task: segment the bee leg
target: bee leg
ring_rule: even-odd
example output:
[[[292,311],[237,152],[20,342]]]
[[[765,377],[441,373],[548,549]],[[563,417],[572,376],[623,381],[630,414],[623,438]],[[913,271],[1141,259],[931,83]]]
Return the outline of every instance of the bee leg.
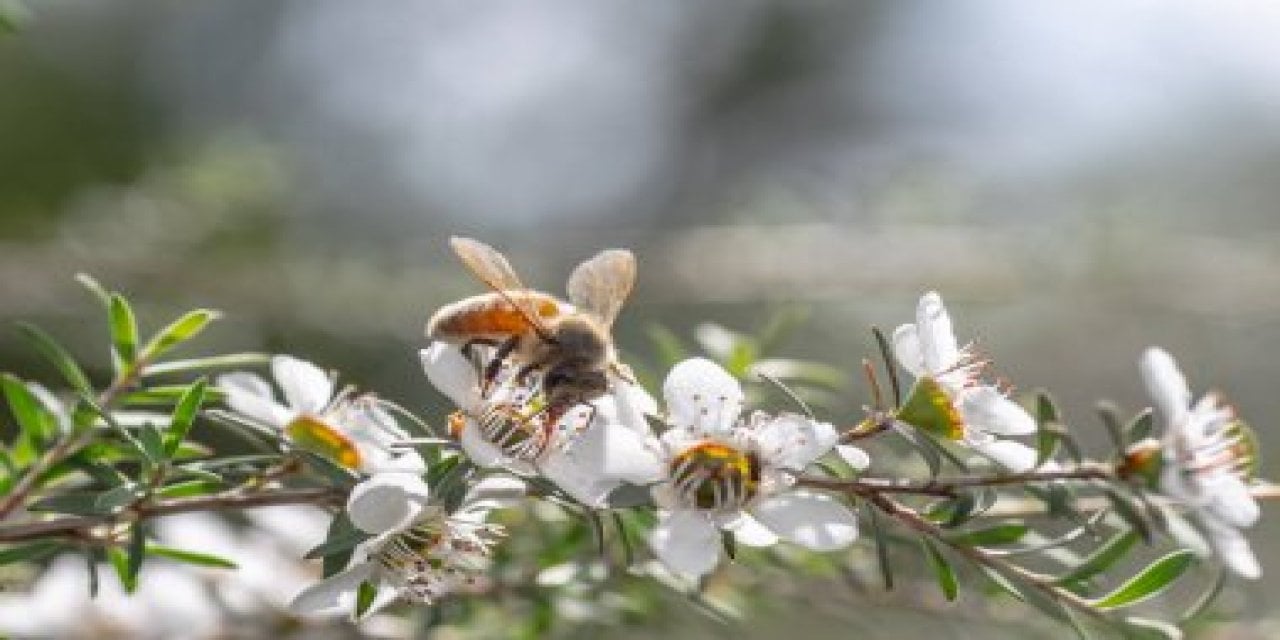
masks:
[[[491,386],[498,376],[506,360],[519,344],[520,337],[516,335],[508,338],[498,345],[492,357],[484,368],[481,395],[487,398]]]
[[[497,347],[500,342],[487,338],[472,338],[463,343],[460,348],[462,355],[472,362],[479,369],[478,359],[479,355],[474,351],[477,346]]]

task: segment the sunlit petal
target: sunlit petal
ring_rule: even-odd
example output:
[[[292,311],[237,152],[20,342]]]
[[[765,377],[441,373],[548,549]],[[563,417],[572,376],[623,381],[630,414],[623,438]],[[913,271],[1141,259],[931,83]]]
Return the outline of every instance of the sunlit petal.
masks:
[[[723,433],[733,426],[741,412],[743,403],[743,394],[740,384],[720,366],[705,358],[692,358],[677,364],[668,375],[663,390],[667,406],[669,423],[676,428],[690,428],[702,433]]]
[[[701,513],[691,510],[677,510],[659,521],[649,536],[650,545],[656,556],[673,571],[696,577],[712,571],[719,562],[721,539],[718,529]]]
[[[829,551],[843,548],[859,537],[856,518],[849,508],[830,495],[802,490],[797,490],[766,498],[751,509],[752,514],[764,525],[784,539],[816,551]]]
[[[323,371],[312,363],[287,355],[277,355],[272,358],[271,365],[274,377],[281,388],[289,406],[299,412],[315,414],[325,409],[333,395],[333,380]]]

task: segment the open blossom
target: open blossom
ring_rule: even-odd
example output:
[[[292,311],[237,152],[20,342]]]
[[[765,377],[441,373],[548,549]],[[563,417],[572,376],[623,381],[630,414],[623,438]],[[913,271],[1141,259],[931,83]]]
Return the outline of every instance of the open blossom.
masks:
[[[660,473],[653,450],[644,443],[651,433],[644,414],[653,412],[654,400],[637,385],[611,379],[611,391],[591,401],[570,408],[554,421],[545,420],[546,404],[541,388],[541,375],[536,372],[519,381],[512,366],[504,365],[497,379],[483,392],[481,374],[456,345],[436,341],[420,353],[427,378],[459,408],[449,427],[472,462],[484,467],[500,467],[524,476],[543,475],[575,499],[589,506],[603,506],[609,494],[624,483],[643,484],[654,481]]]
[[[782,538],[820,552],[842,548],[857,538],[855,514],[831,496],[795,487],[792,475],[836,447],[838,435],[832,425],[794,414],[770,416],[758,412],[742,418],[743,392],[737,381],[712,361],[696,358],[677,364],[663,384],[670,428],[660,436],[665,478],[651,490],[660,511],[660,519],[649,540],[656,555],[674,571],[697,576],[713,570],[720,560],[721,528],[733,532],[737,541],[750,546],[770,546]],[[865,454],[849,446],[844,458],[865,462]]]
[[[900,325],[893,334],[894,352],[901,365],[916,378],[916,383],[898,416],[901,420],[964,444],[1016,474],[1033,468],[1037,455],[1032,447],[1003,437],[1028,435],[1036,432],[1036,423],[1030,415],[996,386],[982,380],[988,362],[977,357],[971,346],[960,347],[953,333],[951,320],[938,293],[930,292],[923,295],[918,304],[916,323]]]
[[[253,373],[239,372],[219,376],[215,384],[226,393],[226,403],[233,411],[254,422],[279,431],[294,445],[324,456],[341,465],[365,473],[392,472],[422,473],[426,466],[417,452],[396,450],[392,445],[409,437],[372,396],[354,396],[349,392],[335,392],[334,379],[313,364],[287,355],[276,355],[271,361],[273,377],[283,393],[284,402],[279,401],[268,382]]]
[[[514,505],[524,497],[524,484],[514,478],[495,476],[482,479],[471,488],[456,511],[450,514],[430,501],[429,486],[411,474],[379,474],[355,486],[347,503],[347,513],[355,527],[374,536],[358,545],[347,568],[301,591],[290,605],[299,614],[354,613],[361,583],[368,583],[377,589],[377,595],[365,613],[372,614],[399,598],[429,604],[450,593],[477,588],[483,580],[493,546],[506,534],[501,526],[484,522],[493,509]]]
[[[1207,535],[1209,544],[1226,565],[1242,577],[1257,578],[1261,575],[1260,566],[1241,530],[1253,525],[1259,517],[1259,507],[1248,488],[1247,479],[1254,462],[1253,443],[1232,411],[1217,394],[1207,394],[1195,402],[1185,378],[1170,355],[1159,348],[1150,348],[1141,356],[1141,372],[1150,394],[1165,422],[1166,428],[1161,446],[1162,464],[1159,476],[1159,491],[1189,508]],[[1193,540],[1188,546],[1198,546]]]

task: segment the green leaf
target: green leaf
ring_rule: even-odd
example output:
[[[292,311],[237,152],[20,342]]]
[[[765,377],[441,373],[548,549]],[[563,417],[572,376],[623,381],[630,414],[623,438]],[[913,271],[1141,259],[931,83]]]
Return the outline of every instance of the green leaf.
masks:
[[[137,485],[131,482],[116,487],[100,494],[95,502],[94,508],[101,513],[112,513],[137,501],[143,495]]]
[[[157,464],[165,459],[165,451],[164,438],[159,429],[154,424],[148,423],[137,429],[137,438],[149,463]]]
[[[1226,584],[1228,573],[1225,568],[1220,568],[1212,585],[1187,608],[1179,621],[1183,624],[1193,623],[1209,612]]]
[[[152,338],[142,350],[140,357],[147,361],[153,361],[174,347],[196,336],[212,321],[220,317],[219,312],[207,309],[198,309],[186,313],[165,327]]]
[[[102,550],[97,547],[88,547],[85,551],[86,566],[88,577],[88,589],[91,598],[95,598],[98,593],[100,580],[98,569],[98,563],[101,558]]]
[[[214,369],[237,368],[253,367],[263,365],[270,361],[272,355],[261,353],[251,352],[239,353],[177,360],[149,365],[143,373],[145,377]]]
[[[134,593],[138,585],[138,577],[145,554],[146,543],[144,529],[136,524],[130,531],[129,542],[126,548],[112,547],[107,550],[108,558],[120,580],[122,586],[127,593]]]
[[[170,498],[189,497],[216,493],[226,487],[225,483],[215,476],[214,478],[202,478],[169,484],[155,491],[155,495],[164,498]]]
[[[1027,599],[1022,590],[1017,587],[1011,580],[996,570],[984,565],[978,565],[978,567],[996,586],[1006,593],[1018,600],[1022,601],[1026,601]]]
[[[181,384],[177,385],[158,385],[120,395],[118,402],[125,406],[154,406],[158,405],[173,406],[190,390],[190,385]],[[206,402],[217,402],[225,398],[225,393],[220,389],[206,386],[204,393]]]
[[[1005,523],[973,531],[961,533],[948,538],[951,542],[973,546],[982,545],[999,545],[1010,544],[1018,541],[1029,531],[1029,527],[1021,523]]]
[[[1137,442],[1150,437],[1154,427],[1154,415],[1149,407],[1142,412],[1135,416],[1125,428],[1125,431],[1129,442]]]
[[[104,509],[97,504],[101,494],[94,492],[72,492],[46,497],[38,500],[29,506],[27,510],[70,514],[77,515],[104,515],[113,509]]]
[[[20,333],[48,360],[56,367],[73,389],[87,396],[93,395],[93,389],[91,383],[78,364],[65,349],[55,340],[41,329],[28,323],[21,322],[16,325]]]
[[[20,429],[31,437],[33,443],[43,444],[58,435],[59,425],[56,417],[50,413],[45,406],[26,384],[14,376],[6,373],[0,375],[0,384],[11,411]]]
[[[333,519],[328,528],[324,542],[306,554],[306,558],[322,557],[323,577],[327,578],[343,570],[350,559],[354,547],[370,535],[355,527],[345,512],[339,512]]]
[[[894,580],[884,531],[880,521],[880,516],[875,508],[867,510],[872,529],[877,557],[877,562],[883,581],[885,590],[892,590],[894,586]]]
[[[0,549],[0,566],[21,562],[36,562],[54,554],[64,547],[60,543],[49,541],[41,541]]]
[[[1057,579],[1056,583],[1060,585],[1067,585],[1084,581],[1107,570],[1127,554],[1140,537],[1134,529],[1127,529],[1118,533],[1086,558],[1076,567],[1067,574]]]
[[[1125,636],[1127,640],[1181,640],[1186,636],[1178,627],[1166,622],[1137,617],[1126,617],[1123,622],[1125,627]]]
[[[1178,550],[1160,558],[1110,593],[1091,602],[1096,607],[1102,609],[1110,609],[1132,605],[1150,598],[1158,594],[1181,575],[1195,560],[1195,554],[1188,550]]]
[[[1150,521],[1143,515],[1144,508],[1137,500],[1114,489],[1107,489],[1106,495],[1116,513],[1134,530],[1139,534],[1144,543],[1151,544],[1153,537]]]
[[[371,582],[363,581],[358,587],[355,617],[358,619],[363,617],[373,603],[379,590]]]
[[[953,568],[933,542],[927,538],[920,538],[931,566],[935,573],[940,589],[948,601],[954,601],[958,594],[958,582]]]
[[[137,355],[138,335],[138,329],[135,315],[128,301],[121,294],[111,294],[108,309],[109,328],[118,371],[123,371],[134,363]]]
[[[82,272],[75,275],[75,279],[83,286],[103,305],[104,309],[109,309],[111,302],[111,293],[104,287],[93,277]]]
[[[1119,409],[1115,404],[1107,401],[1103,401],[1096,404],[1096,411],[1111,441],[1117,458],[1123,455],[1127,447],[1127,434],[1120,422]]]
[[[201,378],[191,385],[188,390],[179,400],[175,409],[167,432],[164,437],[164,454],[166,458],[172,457],[176,452],[179,446],[186,438],[194,422],[195,417],[204,400],[207,383],[205,379]]]
[[[877,326],[872,326],[872,332],[877,344],[884,368],[889,379],[894,408],[901,406],[902,400],[901,382],[898,373],[896,362],[890,342],[882,330]]]
[[[147,543],[145,550],[148,555],[163,557],[185,563],[199,566],[216,568],[235,569],[239,567],[234,561],[211,554],[174,548],[151,543]]]

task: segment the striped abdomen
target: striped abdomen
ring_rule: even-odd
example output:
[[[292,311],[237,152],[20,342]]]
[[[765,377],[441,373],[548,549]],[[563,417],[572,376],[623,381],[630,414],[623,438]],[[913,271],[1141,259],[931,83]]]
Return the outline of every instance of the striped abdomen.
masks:
[[[441,307],[427,323],[426,334],[428,338],[458,341],[476,338],[502,339],[509,336],[526,333],[531,329],[523,314],[501,295],[494,291],[461,300]],[[534,310],[541,319],[548,320],[563,314],[565,305],[551,295],[535,291],[514,291],[507,294],[523,304],[527,301],[527,308]]]

